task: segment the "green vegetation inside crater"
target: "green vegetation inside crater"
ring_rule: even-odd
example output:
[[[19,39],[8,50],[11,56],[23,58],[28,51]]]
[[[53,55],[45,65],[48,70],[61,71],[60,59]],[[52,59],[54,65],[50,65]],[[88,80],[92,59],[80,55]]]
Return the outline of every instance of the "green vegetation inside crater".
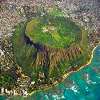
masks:
[[[62,16],[60,16],[56,14],[58,16],[54,16],[54,14],[50,14],[49,16],[45,16],[34,18],[30,21],[25,23],[21,23],[16,26],[14,34],[12,38],[14,54],[16,61],[20,67],[21,67],[25,74],[31,77],[34,82],[39,83],[39,81],[38,80],[42,78],[43,83],[45,81],[47,82],[50,78],[55,79],[59,78],[60,77],[67,71],[71,68],[73,68],[77,65],[78,66],[80,66],[85,63],[90,59],[90,56],[89,56],[91,52],[88,46],[88,32],[81,28],[76,25],[75,23],[68,19]],[[45,45],[47,50],[48,49],[51,48],[51,51],[47,51],[45,50],[40,51],[34,46],[34,42],[36,44],[41,44],[41,49]],[[28,37],[32,43],[26,43],[25,38],[25,36]]]
[[[74,22],[70,21],[70,20],[63,17],[57,16],[55,17],[51,16],[45,16],[43,17],[35,18],[31,21],[27,23],[26,30],[26,34],[33,42],[37,43],[37,42],[41,44],[49,46],[55,48],[64,48],[75,42],[76,42],[80,41],[76,38],[81,34],[80,28],[76,25],[75,24]]]

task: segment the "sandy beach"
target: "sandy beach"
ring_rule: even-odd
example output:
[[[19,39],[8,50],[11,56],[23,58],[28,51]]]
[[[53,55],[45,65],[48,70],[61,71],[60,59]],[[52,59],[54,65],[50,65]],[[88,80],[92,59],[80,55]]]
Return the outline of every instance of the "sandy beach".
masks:
[[[79,71],[85,67],[90,64],[93,58],[94,53],[95,49],[99,46],[97,45],[98,46],[94,47],[92,51],[90,60],[85,64],[79,67],[78,68],[76,71],[70,71],[70,72],[63,75],[62,78],[61,82],[63,82],[68,76],[74,72],[75,72]],[[29,96],[30,96],[36,92],[39,91],[44,90],[44,91],[49,89],[52,88],[52,87],[58,85],[56,84],[60,84],[56,81],[54,82],[53,83],[53,84],[49,86],[45,87],[47,86],[43,86],[40,90],[36,90],[30,93]],[[100,44],[100,43],[99,42],[99,44]]]

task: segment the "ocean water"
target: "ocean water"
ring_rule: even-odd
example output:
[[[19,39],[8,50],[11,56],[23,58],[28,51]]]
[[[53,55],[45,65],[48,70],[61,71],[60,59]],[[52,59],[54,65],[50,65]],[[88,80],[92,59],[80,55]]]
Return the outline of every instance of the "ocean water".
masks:
[[[24,97],[15,97],[11,99],[14,100],[100,100],[100,46],[98,46],[94,52],[94,56],[90,65],[89,65],[77,72],[73,73],[67,78],[62,82],[58,84],[58,85],[48,90],[44,91],[40,90],[42,91],[37,92],[29,97],[28,97],[25,99],[22,98]],[[5,98],[1,97],[0,96],[0,100],[6,100]]]

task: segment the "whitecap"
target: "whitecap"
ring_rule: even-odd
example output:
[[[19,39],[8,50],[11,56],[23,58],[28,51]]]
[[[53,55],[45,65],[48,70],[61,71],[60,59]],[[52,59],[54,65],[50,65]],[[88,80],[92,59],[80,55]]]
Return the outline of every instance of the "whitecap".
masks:
[[[70,89],[76,93],[80,93],[79,92],[76,85],[75,85],[70,88]]]
[[[54,100],[58,100],[59,99],[58,95],[52,95],[52,96]]]

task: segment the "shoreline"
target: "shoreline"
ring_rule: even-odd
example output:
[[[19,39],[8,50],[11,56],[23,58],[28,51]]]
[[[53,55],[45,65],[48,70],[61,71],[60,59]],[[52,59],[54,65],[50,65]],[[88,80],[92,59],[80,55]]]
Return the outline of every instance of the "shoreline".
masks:
[[[71,71],[67,73],[65,73],[62,77],[61,83],[62,82],[71,74],[75,72],[78,72],[79,71],[90,64],[92,61],[95,49],[99,46],[100,42],[99,44],[95,46],[92,50],[90,60],[89,58],[89,62],[88,60],[87,63],[79,67],[78,68],[76,71]],[[44,86],[43,89],[43,91],[45,91],[53,87],[54,86],[58,85],[59,83],[57,81],[53,81],[55,82],[50,86],[46,86],[48,87]],[[42,88],[38,90],[36,90],[28,94],[28,96],[30,96],[35,93],[41,91]],[[45,87],[45,88],[44,89],[44,87]],[[27,96],[26,95],[26,97],[27,97]]]
[[[97,44],[97,46],[93,48],[90,60],[85,64],[79,67],[76,71],[72,71],[67,74],[63,75],[64,80],[69,74],[70,74],[74,72],[78,72],[79,71],[90,64],[93,58],[93,54],[95,50],[98,46]]]

